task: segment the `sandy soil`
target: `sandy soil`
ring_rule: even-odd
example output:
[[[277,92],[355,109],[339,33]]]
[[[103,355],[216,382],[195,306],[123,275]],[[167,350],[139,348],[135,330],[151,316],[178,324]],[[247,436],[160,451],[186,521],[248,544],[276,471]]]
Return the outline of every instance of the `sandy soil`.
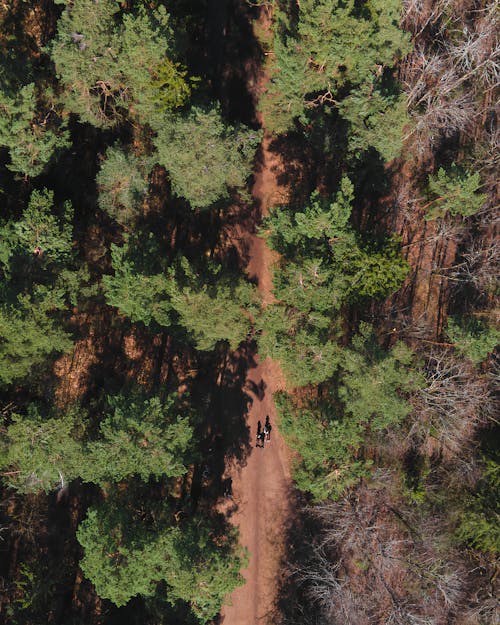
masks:
[[[239,528],[241,542],[249,551],[249,567],[242,572],[246,581],[245,585],[237,589],[228,600],[222,611],[221,622],[225,625],[266,625],[274,622],[276,615],[276,594],[280,572],[279,568],[284,549],[285,528],[291,516],[290,503],[291,478],[290,473],[290,454],[278,430],[276,419],[276,411],[272,395],[276,391],[284,388],[284,377],[279,365],[268,358],[262,362],[257,355],[257,367],[249,370],[247,377],[247,392],[253,400],[247,417],[254,446],[245,466],[227,466],[226,476],[233,479],[233,499],[237,509],[229,519]],[[262,217],[266,215],[269,207],[286,202],[286,189],[279,185],[276,173],[284,168],[278,154],[269,150],[270,137],[266,135],[263,140],[260,166],[255,175],[253,195]],[[265,305],[273,302],[272,283],[272,270],[273,254],[264,241],[252,232],[240,232],[249,252],[248,275],[256,279]],[[268,414],[273,428],[270,442],[263,448],[255,446],[258,420],[263,424]],[[264,73],[255,88],[258,94],[265,86],[267,78]],[[264,9],[261,20],[269,25],[270,16]],[[224,505],[229,511],[231,504],[227,501]]]

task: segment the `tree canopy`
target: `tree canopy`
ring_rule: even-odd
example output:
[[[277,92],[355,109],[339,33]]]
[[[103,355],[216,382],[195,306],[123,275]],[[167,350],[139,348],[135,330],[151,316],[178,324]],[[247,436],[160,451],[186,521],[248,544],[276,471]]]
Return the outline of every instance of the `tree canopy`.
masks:
[[[158,152],[158,162],[165,167],[169,174],[174,194],[186,199],[194,209],[207,208],[219,200],[228,198],[230,190],[237,190],[243,187],[251,172],[251,166],[255,151],[261,140],[261,132],[249,129],[242,125],[235,127],[224,122],[217,107],[206,108],[194,107],[184,115],[169,117],[158,131],[155,142]]]
[[[115,0],[76,0],[66,6],[58,22],[58,31],[51,48],[51,53],[57,72],[65,88],[64,103],[70,111],[79,115],[80,119],[98,127],[106,127],[118,123],[126,113],[155,127],[164,113],[185,104],[190,95],[190,84],[184,68],[177,59],[177,51],[169,16],[163,5],[152,11],[143,6],[137,14],[123,13]]]
[[[452,216],[460,215],[464,217],[476,214],[483,207],[486,195],[481,193],[477,193],[481,186],[480,177],[478,172],[473,173],[465,171],[453,164],[450,169],[439,168],[438,173],[428,177],[430,201],[427,205],[427,212],[426,219],[433,219],[442,218],[448,213]]]
[[[147,157],[140,157],[123,149],[118,145],[108,148],[96,179],[99,192],[99,206],[119,223],[125,225],[131,224],[141,215],[142,205],[148,191],[148,180],[150,171],[152,167],[151,159]]]
[[[196,421],[195,414],[174,395],[169,396],[164,402],[158,396],[146,397],[142,394],[129,394],[108,397],[97,437],[91,437],[85,426],[85,413],[77,406],[63,412],[53,410],[47,415],[36,404],[30,404],[25,415],[15,414],[11,425],[7,428],[3,441],[5,451],[2,460],[4,466],[13,470],[10,484],[22,492],[50,491],[78,478],[105,487],[128,478],[136,477],[146,482],[151,478],[172,478],[186,474],[188,461],[192,459],[193,426]]]
[[[142,321],[146,326],[154,323],[171,329],[201,350],[212,350],[219,341],[227,342],[233,350],[244,340],[252,327],[253,317],[258,311],[258,300],[255,287],[215,263],[205,263],[203,270],[198,270],[183,256],[170,265],[155,271],[152,264],[147,265],[148,261],[135,255],[129,245],[120,247],[112,246],[114,275],[105,275],[103,280],[108,303],[117,307],[133,321]],[[153,242],[151,250],[155,249]]]
[[[90,510],[78,529],[77,536],[85,554],[81,562],[82,570],[95,586],[100,596],[109,599],[118,606],[123,606],[135,595],[150,596],[154,594],[160,581],[165,584],[165,600],[172,604],[181,601],[188,603],[199,622],[205,624],[217,614],[226,595],[241,583],[240,569],[243,563],[241,554],[234,548],[234,535],[230,532],[216,542],[210,532],[205,520],[194,518],[180,526],[171,525],[171,512],[168,508],[156,506],[156,511],[141,519],[131,503],[115,495],[98,507]]]
[[[410,36],[399,28],[401,5],[399,0],[367,2],[328,0],[306,0],[298,5],[297,12],[278,10],[275,28],[273,51],[269,66],[273,78],[261,104],[269,127],[279,133],[292,129],[295,121],[306,122],[309,110],[321,105],[338,106],[340,113],[351,125],[351,149],[357,153],[372,146],[388,159],[396,155],[401,145],[401,129],[407,121],[404,102],[397,92],[397,86],[391,75],[395,62],[410,51]]]
[[[54,157],[62,150],[70,145],[69,136],[65,125],[55,105],[53,94],[48,89],[43,92],[44,102],[37,102],[37,89],[34,82],[20,87],[14,93],[4,85],[3,89],[0,77],[0,145],[9,148],[10,163],[6,165],[11,171],[19,173],[29,177],[35,177],[41,174]]]
[[[385,350],[380,347],[371,327],[363,324],[359,333],[353,338],[351,347],[337,350],[337,374],[322,397],[304,403],[297,402],[286,396],[280,396],[278,403],[280,418],[280,426],[288,442],[300,455],[294,475],[299,488],[312,494],[315,499],[338,498],[348,488],[357,484],[360,478],[367,475],[372,462],[363,451],[363,446],[367,446],[399,427],[413,409],[408,400],[410,392],[422,385],[423,381],[413,366],[413,353],[402,343],[397,343],[391,350]]]
[[[59,214],[54,212],[53,192],[46,190],[33,191],[28,204],[19,219],[6,221],[0,227],[0,239],[2,246],[0,261],[1,272],[0,289],[0,380],[5,384],[28,374],[33,366],[42,363],[49,354],[67,350],[71,345],[70,337],[64,329],[58,312],[66,309],[73,255],[73,230],[72,225],[73,209],[69,201],[64,204]]]
[[[302,211],[293,211],[290,206],[273,209],[264,223],[262,231],[272,248],[281,255],[274,272],[275,295],[279,301],[273,306],[282,310],[267,310],[265,317],[266,332],[259,338],[259,346],[262,352],[280,360],[289,379],[297,385],[319,382],[331,376],[336,367],[336,350],[334,340],[336,336],[335,317],[343,305],[360,301],[368,297],[383,297],[396,290],[402,282],[408,270],[407,262],[401,257],[396,240],[366,241],[349,224],[354,196],[352,182],[345,176],[334,199],[322,198],[317,192],[312,195],[308,204]]]

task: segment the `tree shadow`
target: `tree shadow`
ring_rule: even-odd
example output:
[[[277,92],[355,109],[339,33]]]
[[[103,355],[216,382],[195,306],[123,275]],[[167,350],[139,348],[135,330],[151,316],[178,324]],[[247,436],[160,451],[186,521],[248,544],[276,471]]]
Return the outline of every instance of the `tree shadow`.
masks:
[[[248,370],[255,366],[255,346],[249,343],[241,344],[237,352],[232,352],[223,347],[208,356],[204,362],[200,362],[200,370],[190,384],[189,390],[191,401],[202,411],[202,419],[197,429],[196,436],[200,441],[201,462],[195,466],[191,491],[191,498],[196,502],[202,499],[213,502],[226,494],[228,483],[225,474],[226,466],[236,463],[240,466],[245,466],[251,450],[250,428],[247,424],[247,414],[253,400],[244,388]]]
[[[268,618],[268,624],[273,625],[290,625],[297,624],[306,625],[320,622],[319,615],[307,594],[307,583],[304,583],[304,573],[312,559],[312,545],[320,530],[320,524],[307,511],[308,500],[304,494],[292,488],[288,498],[292,503],[290,507],[294,512],[288,521],[285,531],[285,547],[279,568],[281,572],[277,587],[277,597],[273,612]]]

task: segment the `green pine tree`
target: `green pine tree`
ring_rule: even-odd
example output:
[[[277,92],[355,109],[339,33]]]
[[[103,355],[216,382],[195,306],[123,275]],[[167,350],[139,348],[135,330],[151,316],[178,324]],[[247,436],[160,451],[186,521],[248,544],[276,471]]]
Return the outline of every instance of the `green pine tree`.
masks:
[[[164,599],[172,604],[181,601],[189,605],[194,616],[200,623],[205,624],[216,616],[226,595],[243,582],[239,572],[243,562],[234,532],[228,532],[216,540],[208,518],[201,519],[193,518],[178,526],[172,526],[172,516],[167,506],[149,506],[149,512],[139,517],[137,501],[132,501],[129,493],[128,497],[112,495],[97,508],[90,509],[85,520],[81,523],[76,535],[85,553],[80,565],[84,573],[93,583],[99,596],[109,599],[118,606],[123,606],[133,597],[140,595],[147,597],[159,592],[157,583],[164,582]]]
[[[88,459],[80,475],[87,481],[104,484],[110,482],[117,482],[132,476],[137,476],[146,482],[152,477],[179,477],[187,471],[186,462],[188,458],[193,432],[189,417],[181,415],[186,409],[181,410],[175,395],[170,396],[163,402],[157,397],[149,398],[119,395],[108,398],[109,412],[100,425],[100,438],[87,444]]]
[[[440,167],[436,175],[429,176],[428,180],[430,200],[426,207],[426,219],[431,220],[445,217],[448,212],[452,216],[460,215],[466,217],[476,214],[484,204],[487,195],[477,192],[481,187],[480,176],[478,172],[470,173],[453,164],[447,171]]]
[[[333,374],[337,366],[335,339],[338,334],[335,321],[341,307],[347,303],[356,303],[367,297],[384,297],[398,288],[408,271],[408,265],[399,252],[397,242],[391,239],[365,242],[349,223],[353,198],[353,184],[344,176],[335,199],[322,198],[315,192],[303,211],[293,211],[291,207],[283,207],[271,211],[263,226],[263,235],[281,256],[274,273],[274,293],[278,302],[267,309],[264,318],[265,331],[259,339],[259,348],[262,354],[272,356],[280,361],[291,384],[302,385],[321,382]]]
[[[149,158],[136,156],[117,145],[108,148],[96,180],[99,192],[98,202],[101,209],[105,211],[119,223],[123,225],[132,224],[142,212],[142,205],[148,191],[148,182],[149,174],[152,168],[152,164]]]
[[[69,203],[64,203],[62,214],[56,215],[53,211],[53,193],[47,190],[35,191],[32,194],[28,205],[19,219],[6,222],[0,226],[0,265],[3,275],[0,280],[0,382],[7,384],[28,374],[33,366],[41,364],[51,354],[68,350],[71,346],[71,340],[61,324],[61,313],[67,306],[76,282],[80,283],[88,278],[84,271],[74,271],[71,266],[73,261],[73,231],[72,227],[73,209]]]
[[[168,118],[159,130],[155,142],[158,152],[158,163],[165,167],[169,174],[173,192],[177,195],[186,199],[193,208],[208,208],[217,201],[229,197],[230,190],[243,188],[250,175],[253,157],[261,138],[261,132],[252,130],[243,126],[234,127],[223,122],[218,106],[207,109],[193,107],[186,115]]]
[[[410,50],[410,36],[399,28],[400,0],[381,0],[357,2],[353,0],[301,0],[296,14],[277,9],[275,23],[274,52],[270,68],[272,79],[270,86],[261,103],[269,127],[277,133],[292,129],[295,118],[305,122],[307,109],[323,102],[338,104],[340,90],[355,89],[360,93],[370,93],[373,85],[381,74],[392,69],[397,61]],[[366,115],[359,110],[357,117],[360,121]],[[371,107],[370,99],[365,99],[366,106]],[[388,100],[384,105],[386,112],[390,104]]]
[[[153,11],[143,5],[136,14],[128,13],[121,16],[119,3],[114,0],[76,0],[68,4],[59,19],[57,35],[52,44],[51,53],[57,73],[65,89],[64,100],[67,109],[79,115],[81,120],[99,127],[110,126],[117,123],[127,114],[153,126],[159,125],[165,112],[185,104],[190,95],[191,83],[177,57],[174,35],[166,9],[162,5]],[[172,73],[167,79],[164,68],[170,64]]]
[[[500,331],[495,327],[489,325],[474,317],[466,318],[450,317],[447,325],[446,332],[449,338],[454,344],[458,352],[471,360],[474,364],[479,364],[498,346],[500,338]]]
[[[413,354],[404,344],[398,343],[389,351],[381,349],[371,327],[363,324],[360,328],[360,333],[354,337],[351,348],[337,348],[335,380],[323,392],[320,398],[300,402],[285,395],[278,395],[277,402],[280,419],[280,428],[290,446],[298,452],[299,458],[294,467],[294,478],[299,489],[311,493],[316,500],[339,497],[349,488],[357,484],[360,478],[368,474],[371,461],[363,455],[362,448],[368,443],[375,444],[393,430],[399,427],[412,410],[408,399],[409,393],[422,384],[422,379],[412,364]]]
[[[45,416],[36,405],[30,404],[25,415],[15,414],[1,441],[1,458],[2,466],[8,469],[8,485],[22,493],[43,491],[48,492],[57,487],[61,488],[81,475],[81,470],[87,464],[81,441],[82,425],[81,414],[77,408],[58,416]]]
[[[41,174],[50,162],[60,151],[69,146],[69,135],[57,112],[55,107],[48,104],[44,106],[37,102],[36,87],[34,83],[19,87],[15,90],[3,87],[0,79],[0,145],[9,148],[10,163],[6,167],[12,171],[17,172],[29,177],[35,177]],[[49,90],[44,90],[45,97],[49,94]]]
[[[120,247],[112,245],[112,254],[114,275],[103,276],[103,281],[107,302],[117,307],[134,322],[141,321],[146,325],[157,324],[177,332],[180,338],[193,342],[196,348],[205,351],[214,349],[217,342],[226,342],[233,350],[246,338],[258,313],[258,300],[255,287],[214,263],[209,264],[200,272],[185,258],[181,258],[171,266],[162,269],[152,260],[158,256],[154,252],[155,244],[151,241],[151,249],[139,258],[132,243]],[[144,244],[141,253],[146,250]]]

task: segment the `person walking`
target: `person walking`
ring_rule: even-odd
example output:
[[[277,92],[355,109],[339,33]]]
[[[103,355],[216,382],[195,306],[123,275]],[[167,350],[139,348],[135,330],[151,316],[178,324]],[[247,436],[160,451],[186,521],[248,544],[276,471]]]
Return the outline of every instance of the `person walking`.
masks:
[[[263,446],[260,443],[261,439],[262,427],[261,421],[259,419],[257,426],[256,444],[256,448],[257,447]]]
[[[263,429],[260,433],[259,438],[260,436],[261,445],[259,445],[263,448],[265,447],[265,443],[266,437],[264,430]]]
[[[270,439],[272,428],[270,421],[269,415],[267,415],[264,427],[264,431],[266,438],[266,439],[269,443],[271,439]]]

